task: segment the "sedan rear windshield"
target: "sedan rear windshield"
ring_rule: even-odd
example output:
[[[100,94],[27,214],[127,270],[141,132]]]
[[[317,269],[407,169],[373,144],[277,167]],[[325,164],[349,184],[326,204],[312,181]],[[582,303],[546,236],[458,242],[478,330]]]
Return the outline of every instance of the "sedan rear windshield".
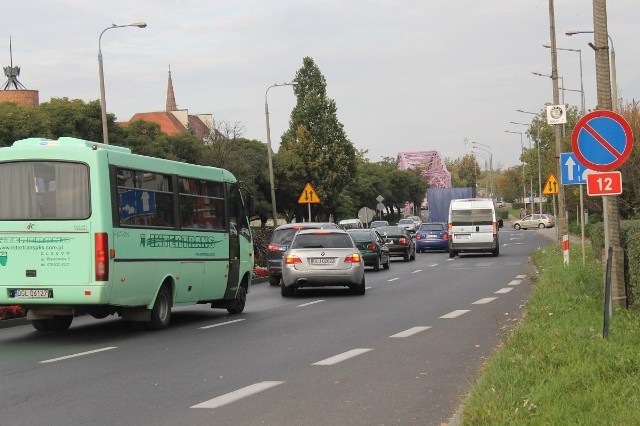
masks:
[[[355,242],[361,242],[372,241],[373,239],[372,235],[370,231],[356,231],[354,232],[349,232],[349,233]]]
[[[291,246],[292,249],[316,248],[354,248],[353,241],[348,234],[328,233],[330,234],[307,234],[297,235]]]
[[[442,231],[445,229],[443,224],[422,224],[420,228],[421,231]]]

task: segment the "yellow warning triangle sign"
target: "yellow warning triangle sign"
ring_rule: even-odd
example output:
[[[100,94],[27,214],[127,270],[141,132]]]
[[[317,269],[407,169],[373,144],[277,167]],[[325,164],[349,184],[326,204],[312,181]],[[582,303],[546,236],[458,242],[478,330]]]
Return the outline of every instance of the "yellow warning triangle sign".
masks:
[[[298,204],[319,204],[321,200],[313,188],[310,183],[307,183],[304,188],[298,200]]]
[[[553,174],[551,174],[548,179],[543,190],[543,194],[547,195],[551,195],[558,194],[558,188],[559,190],[558,182],[556,178]]]

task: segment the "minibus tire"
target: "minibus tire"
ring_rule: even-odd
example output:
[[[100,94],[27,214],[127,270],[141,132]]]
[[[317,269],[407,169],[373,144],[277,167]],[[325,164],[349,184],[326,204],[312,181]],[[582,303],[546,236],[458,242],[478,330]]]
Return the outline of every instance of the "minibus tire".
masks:
[[[228,313],[233,315],[242,313],[245,307],[246,301],[246,296],[247,294],[245,286],[240,286],[237,292],[236,297],[229,308],[227,308]]]
[[[70,326],[73,320],[73,315],[57,315],[50,319],[45,320],[47,324],[49,330],[67,330]]]
[[[171,293],[167,286],[163,285],[160,289],[157,296],[153,307],[151,311],[151,318],[148,324],[148,328],[152,330],[158,330],[167,328],[169,326],[171,315],[172,302],[171,297]]]
[[[38,331],[45,331],[49,330],[49,327],[46,319],[39,319],[37,320],[32,320],[31,323],[34,328]]]

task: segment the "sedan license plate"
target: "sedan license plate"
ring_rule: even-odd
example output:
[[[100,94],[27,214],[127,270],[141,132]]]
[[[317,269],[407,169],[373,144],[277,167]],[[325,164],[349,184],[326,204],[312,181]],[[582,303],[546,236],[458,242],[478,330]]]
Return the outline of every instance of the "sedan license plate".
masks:
[[[438,239],[438,236],[437,235],[429,234],[431,235],[427,235],[427,239]]]
[[[11,289],[11,297],[15,298],[24,299],[45,299],[53,297],[53,293],[51,289]]]
[[[335,263],[335,258],[311,258],[310,260],[310,264],[313,265],[331,265]]]
[[[455,238],[458,239],[470,239],[470,234],[455,234]]]

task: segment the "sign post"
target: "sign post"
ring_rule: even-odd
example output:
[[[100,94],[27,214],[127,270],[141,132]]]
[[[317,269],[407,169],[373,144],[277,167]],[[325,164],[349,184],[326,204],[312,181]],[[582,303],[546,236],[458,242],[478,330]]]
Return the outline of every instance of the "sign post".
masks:
[[[310,183],[307,183],[304,188],[298,200],[298,204],[308,204],[308,212],[309,222],[311,222],[311,215],[310,204],[319,204],[321,200],[313,188]]]

